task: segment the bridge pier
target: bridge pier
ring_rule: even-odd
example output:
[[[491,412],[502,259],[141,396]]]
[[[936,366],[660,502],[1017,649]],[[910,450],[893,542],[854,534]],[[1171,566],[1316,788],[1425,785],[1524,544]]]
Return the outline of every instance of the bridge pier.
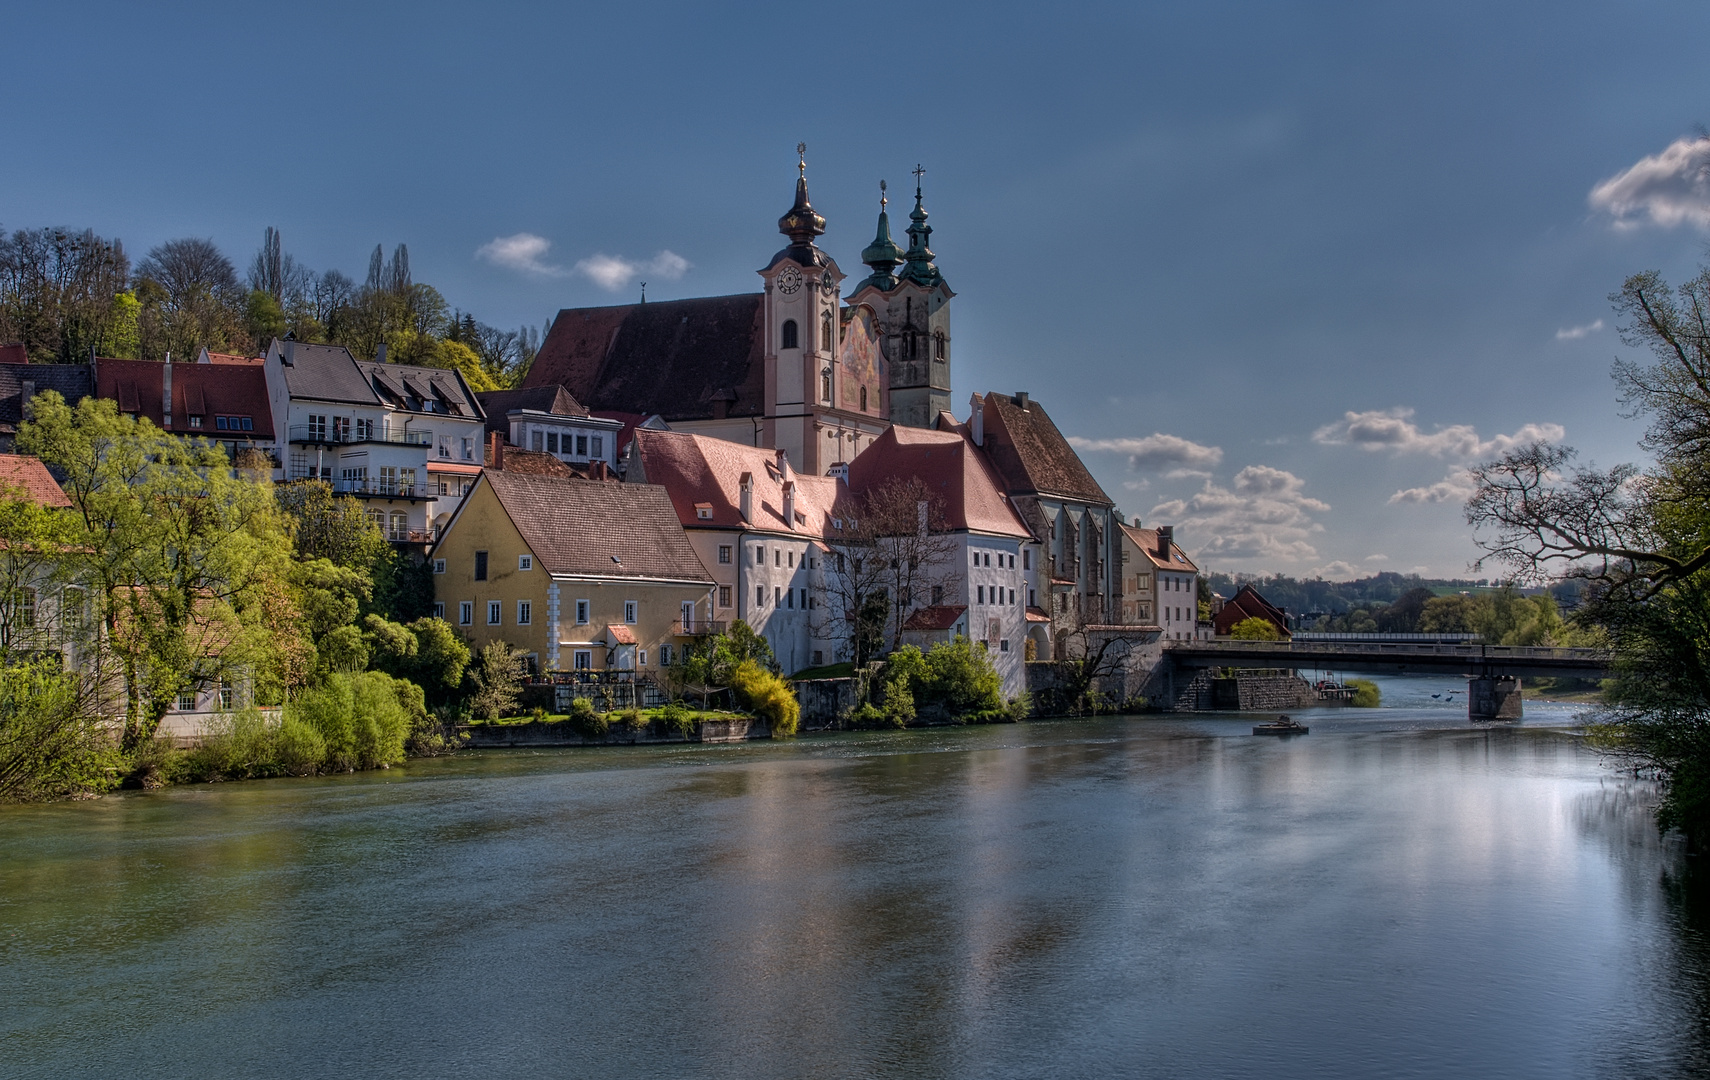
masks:
[[[1479,676],[1468,679],[1468,711],[1470,720],[1516,720],[1522,718],[1522,697],[1520,679],[1514,676]]]

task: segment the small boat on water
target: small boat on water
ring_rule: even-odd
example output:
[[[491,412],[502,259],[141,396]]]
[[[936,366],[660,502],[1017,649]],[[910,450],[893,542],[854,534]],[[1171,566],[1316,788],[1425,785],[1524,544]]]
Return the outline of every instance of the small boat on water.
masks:
[[[1295,721],[1286,715],[1282,715],[1274,722],[1253,726],[1253,735],[1274,735],[1283,736],[1309,733],[1310,728]]]

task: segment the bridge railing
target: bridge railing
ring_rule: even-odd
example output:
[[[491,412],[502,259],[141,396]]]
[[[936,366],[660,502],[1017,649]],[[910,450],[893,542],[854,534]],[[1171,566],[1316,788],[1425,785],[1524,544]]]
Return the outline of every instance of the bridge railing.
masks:
[[[1312,656],[1436,656],[1494,661],[1532,661],[1549,660],[1607,665],[1612,659],[1611,650],[1583,647],[1509,646],[1478,644],[1436,644],[1405,642],[1347,642],[1219,640],[1164,642],[1164,650],[1208,654],[1240,655],[1245,654]]]

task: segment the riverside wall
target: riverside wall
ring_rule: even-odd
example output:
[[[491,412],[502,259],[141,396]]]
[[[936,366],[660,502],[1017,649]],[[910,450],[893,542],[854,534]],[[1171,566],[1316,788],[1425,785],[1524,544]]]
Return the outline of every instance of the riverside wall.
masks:
[[[588,738],[576,732],[567,721],[550,722],[536,721],[519,724],[488,724],[472,725],[462,730],[469,736],[467,746],[473,748],[559,747],[617,745],[636,745],[691,742],[724,743],[771,738],[770,728],[763,720],[748,718],[730,718],[703,721],[688,734],[655,723],[636,731],[616,724],[601,737]]]

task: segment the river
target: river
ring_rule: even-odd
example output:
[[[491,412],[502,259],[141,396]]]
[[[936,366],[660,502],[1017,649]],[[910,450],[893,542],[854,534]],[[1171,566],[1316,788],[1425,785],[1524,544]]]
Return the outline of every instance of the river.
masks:
[[[1385,680],[1386,709],[1300,712],[1313,733],[1287,740],[1250,736],[1252,717],[1142,717],[814,737],[743,745],[483,752],[363,775],[208,786],[0,811],[0,1074],[9,1077],[1394,1077],[1620,1077],[1689,1075],[1710,1065],[1710,949],[1686,860],[1651,827],[1652,786],[1607,766],[1570,731],[1574,709],[1528,702],[1524,724],[1473,728],[1450,680]]]

